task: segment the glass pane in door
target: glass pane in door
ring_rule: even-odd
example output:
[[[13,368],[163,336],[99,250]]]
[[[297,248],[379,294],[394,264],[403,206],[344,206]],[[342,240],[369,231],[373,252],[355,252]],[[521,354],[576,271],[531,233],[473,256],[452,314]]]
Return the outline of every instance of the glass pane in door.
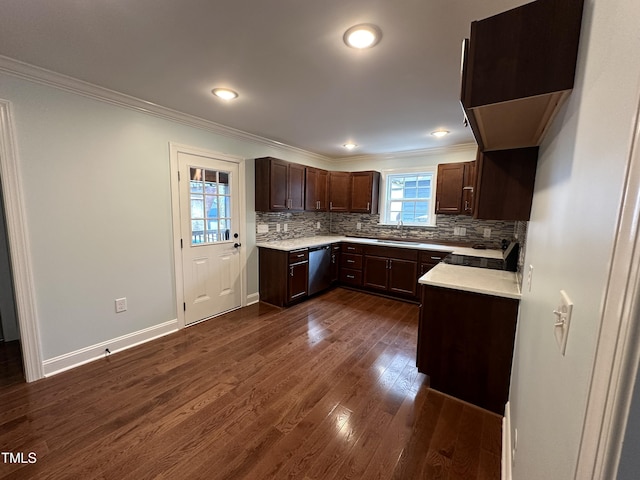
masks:
[[[192,229],[191,245],[201,245],[230,240],[232,223],[231,210],[230,172],[218,171],[192,166],[190,170],[190,192],[191,198],[190,213]]]

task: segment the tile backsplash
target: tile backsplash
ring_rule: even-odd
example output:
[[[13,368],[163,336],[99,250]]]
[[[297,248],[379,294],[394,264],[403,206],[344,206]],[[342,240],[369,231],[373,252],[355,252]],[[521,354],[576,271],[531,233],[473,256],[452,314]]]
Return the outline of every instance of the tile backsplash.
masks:
[[[525,242],[527,222],[494,221],[476,220],[468,216],[438,215],[435,227],[412,227],[406,226],[400,227],[379,224],[379,215],[344,213],[312,212],[256,212],[256,242],[290,239],[318,235],[344,235],[370,237],[390,237],[417,240],[448,241],[473,244],[482,243],[489,248],[500,248],[501,239],[511,240],[517,235],[520,242]],[[259,233],[260,226],[268,225],[268,233]],[[490,229],[490,238],[484,238],[485,229]],[[460,229],[465,229],[465,235],[454,235]],[[280,225],[280,232],[276,230]],[[356,228],[360,223],[360,229]]]

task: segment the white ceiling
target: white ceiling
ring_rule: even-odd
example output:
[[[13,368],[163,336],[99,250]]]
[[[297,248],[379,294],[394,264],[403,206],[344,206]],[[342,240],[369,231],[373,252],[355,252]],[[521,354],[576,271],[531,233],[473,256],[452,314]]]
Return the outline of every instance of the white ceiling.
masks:
[[[0,54],[166,107],[329,157],[391,153],[473,143],[471,131],[463,126],[463,114],[458,101],[461,41],[469,35],[470,22],[525,4],[523,0],[99,0],[1,0],[0,5]],[[346,28],[358,23],[374,23],[384,31],[382,41],[372,50],[360,51],[346,47],[341,39]],[[240,97],[232,102],[219,101],[210,94],[212,87],[227,86],[239,92]],[[453,133],[439,140],[429,133],[441,127]],[[349,153],[341,146],[349,140],[360,146]]]

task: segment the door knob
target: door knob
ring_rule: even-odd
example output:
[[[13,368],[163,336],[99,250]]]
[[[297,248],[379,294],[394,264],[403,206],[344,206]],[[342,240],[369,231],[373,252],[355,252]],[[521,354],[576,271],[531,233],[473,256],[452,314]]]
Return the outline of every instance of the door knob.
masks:
[[[234,248],[238,248],[242,245],[240,243],[234,243]]]

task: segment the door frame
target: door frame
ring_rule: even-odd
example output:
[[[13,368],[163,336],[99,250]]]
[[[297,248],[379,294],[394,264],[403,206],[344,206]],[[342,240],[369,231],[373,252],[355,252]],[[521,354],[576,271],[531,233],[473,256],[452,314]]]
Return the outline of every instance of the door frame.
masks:
[[[22,181],[18,163],[12,108],[10,102],[0,99],[0,179],[2,186],[5,211],[8,242],[9,246],[17,316],[19,328],[25,378],[28,383],[44,377],[40,337],[37,318],[31,256],[22,188]]]
[[[640,209],[640,104],[638,104],[634,119],[632,140],[629,151],[623,194],[608,278],[594,364],[577,464],[575,479],[608,480],[617,476],[640,360],[640,226],[637,221]]]
[[[181,242],[179,183],[178,170],[179,170],[178,157],[179,153],[202,156],[238,164],[238,184],[239,192],[238,197],[239,221],[238,230],[241,244],[246,244],[246,196],[244,191],[245,179],[245,159],[240,157],[230,155],[196,147],[170,142],[170,172],[173,239],[174,267],[174,280],[176,296],[176,307],[178,328],[182,329],[186,327],[185,314],[183,307],[185,301],[184,297],[183,264]],[[247,259],[246,248],[239,247],[240,263],[241,290],[240,294],[241,302],[240,307],[246,306],[247,277],[246,266]]]

